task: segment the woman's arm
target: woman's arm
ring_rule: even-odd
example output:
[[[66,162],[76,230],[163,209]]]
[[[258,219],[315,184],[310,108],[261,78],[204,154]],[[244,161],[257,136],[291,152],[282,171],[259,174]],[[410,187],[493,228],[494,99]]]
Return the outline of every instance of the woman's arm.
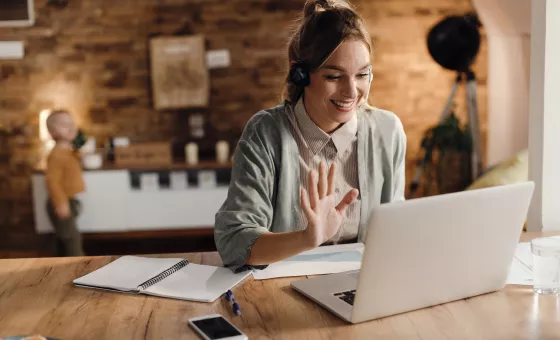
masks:
[[[319,168],[319,178],[317,182],[314,170],[309,173],[310,190],[308,195],[306,190],[300,189],[301,207],[306,215],[309,224],[305,230],[281,233],[267,233],[260,236],[253,245],[247,264],[252,265],[264,265],[283,260],[320,245],[328,240],[337,232],[341,225],[345,210],[358,196],[358,192],[355,188],[349,192],[336,207],[333,193],[336,164],[332,165],[327,176],[326,164],[322,161]]]
[[[296,255],[302,252],[314,248],[309,243],[304,230],[299,231],[279,233],[264,233],[255,241],[246,264],[254,266],[261,265],[267,265],[274,262],[277,262]]]
[[[215,216],[214,236],[216,247],[225,266],[236,272],[252,268],[247,268],[247,261],[254,243],[260,236],[269,232],[273,218],[276,170],[274,160],[274,147],[266,139],[280,139],[271,127],[275,126],[274,122],[264,113],[256,113],[248,122],[234,152],[231,176],[227,197]]]
[[[315,172],[310,173],[310,183],[317,183],[310,186],[308,196],[306,190],[300,189],[301,204],[308,221],[307,230],[282,233],[270,233],[274,212],[274,195],[277,190],[275,177],[276,173],[273,152],[266,140],[282,138],[274,135],[274,130],[267,129],[275,123],[266,121],[266,116],[256,114],[249,122],[235,151],[231,179],[227,198],[216,215],[214,233],[216,247],[225,266],[236,272],[246,270],[248,266],[265,265],[291,257],[305,250],[317,247],[332,237],[341,225],[342,215],[345,209],[358,195],[356,189],[351,190],[337,207],[335,206],[333,185],[335,166],[331,167],[328,180],[326,173],[326,164],[321,164],[319,182]]]

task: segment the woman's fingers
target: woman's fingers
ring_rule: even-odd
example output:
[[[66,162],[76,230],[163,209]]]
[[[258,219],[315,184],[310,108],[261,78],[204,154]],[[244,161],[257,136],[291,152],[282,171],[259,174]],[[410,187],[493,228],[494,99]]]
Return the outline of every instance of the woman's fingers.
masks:
[[[319,200],[317,188],[316,173],[313,169],[309,173],[309,179],[308,183],[309,191],[309,197],[310,205],[311,209],[315,209]]]
[[[336,164],[334,161],[331,165],[330,169],[329,167],[328,178],[327,180],[328,184],[327,195],[332,195],[334,192],[334,180],[336,169]]]
[[[328,187],[327,174],[326,163],[323,161],[321,161],[319,167],[318,191],[319,199],[321,199],[326,196]]]
[[[336,209],[340,214],[344,214],[345,211],[348,206],[353,203],[358,196],[359,192],[357,189],[353,189],[348,192],[337,206]]]
[[[304,188],[300,187],[300,195],[301,207],[305,214],[308,220],[309,220],[313,213],[313,211],[311,208],[309,198],[307,192]]]

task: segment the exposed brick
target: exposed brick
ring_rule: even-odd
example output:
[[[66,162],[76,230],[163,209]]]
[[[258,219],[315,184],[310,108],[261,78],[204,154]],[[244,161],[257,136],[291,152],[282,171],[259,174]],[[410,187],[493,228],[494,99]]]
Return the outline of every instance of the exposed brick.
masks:
[[[14,75],[16,70],[14,66],[12,65],[0,65],[0,80],[8,79],[9,78],[13,75]]]
[[[26,108],[28,103],[25,99],[21,98],[9,98],[7,99],[0,99],[0,108],[10,110],[21,110]]]
[[[89,43],[85,42],[83,43],[79,43],[75,45],[75,50],[85,53],[90,53],[94,54],[103,53],[107,53],[111,52],[116,53],[124,53],[131,52],[133,44],[132,42],[107,42]]]
[[[55,105],[65,105],[88,122],[87,131],[100,142],[111,136],[129,136],[133,141],[174,140],[180,150],[189,137],[186,117],[193,111],[177,110],[170,112],[157,112],[152,105],[148,46],[151,36],[204,34],[207,49],[229,49],[233,64],[229,67],[210,70],[210,104],[208,108],[194,110],[205,114],[207,126],[206,138],[200,145],[213,145],[216,138],[237,139],[249,118],[259,110],[279,103],[286,73],[286,42],[293,22],[301,13],[305,0],[176,0],[168,1],[142,0],[130,6],[131,1],[80,0],[74,1],[36,1],[36,25],[24,28],[0,28],[0,40],[23,40],[26,44],[26,58],[16,61],[3,61],[0,65],[0,126],[19,129],[0,138],[0,232],[5,231],[4,225],[10,222],[8,238],[16,249],[27,241],[20,235],[9,237],[15,230],[26,231],[29,240],[40,240],[29,225],[33,223],[30,186],[30,172],[34,161],[38,160],[40,146],[37,135],[38,113]],[[406,179],[411,180],[422,134],[437,122],[455,76],[453,72],[442,69],[430,58],[425,41],[428,30],[446,15],[461,14],[473,11],[469,0],[427,0],[415,5],[408,0],[375,1],[369,0],[352,0],[363,16],[374,41],[374,77],[370,97],[376,106],[393,111],[402,120],[408,139]],[[486,141],[487,119],[487,51],[486,38],[483,30],[481,49],[473,67],[477,76],[480,122],[484,147]],[[466,116],[465,93],[462,87],[456,97],[457,114],[463,121]],[[61,94],[59,88],[70,92]]]
[[[112,71],[109,71],[104,75],[103,86],[109,88],[121,88],[125,87],[127,81],[128,75],[128,73],[126,69],[116,69]]]
[[[91,122],[95,124],[99,124],[101,123],[106,124],[108,121],[108,114],[106,109],[104,108],[91,108],[89,111],[89,115],[91,119]]]
[[[138,99],[133,97],[127,97],[129,98],[124,98],[112,99],[108,100],[108,106],[111,108],[116,109],[134,106],[138,101]]]

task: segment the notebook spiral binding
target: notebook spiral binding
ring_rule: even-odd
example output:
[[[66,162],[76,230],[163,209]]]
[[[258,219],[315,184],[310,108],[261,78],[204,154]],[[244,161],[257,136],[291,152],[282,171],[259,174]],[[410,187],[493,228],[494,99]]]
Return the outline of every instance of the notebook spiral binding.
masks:
[[[188,265],[189,261],[185,259],[171,267],[154,277],[138,286],[138,290],[144,290],[148,288],[154,284],[162,280],[167,277],[176,272],[187,265]]]

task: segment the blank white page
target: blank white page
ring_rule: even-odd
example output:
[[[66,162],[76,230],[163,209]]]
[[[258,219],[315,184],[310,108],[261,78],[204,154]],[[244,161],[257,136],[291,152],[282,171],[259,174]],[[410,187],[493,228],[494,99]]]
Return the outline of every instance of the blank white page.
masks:
[[[157,296],[204,302],[211,302],[215,300],[229,289],[236,285],[246,277],[251,274],[251,270],[235,274],[229,268],[194,264],[190,263],[189,264],[173,274],[143,291],[141,293]]]
[[[180,258],[153,258],[130,256],[123,256],[101,268],[73,281],[74,284],[102,288],[114,289],[122,291],[135,291],[139,285],[155,276],[183,260]]]

